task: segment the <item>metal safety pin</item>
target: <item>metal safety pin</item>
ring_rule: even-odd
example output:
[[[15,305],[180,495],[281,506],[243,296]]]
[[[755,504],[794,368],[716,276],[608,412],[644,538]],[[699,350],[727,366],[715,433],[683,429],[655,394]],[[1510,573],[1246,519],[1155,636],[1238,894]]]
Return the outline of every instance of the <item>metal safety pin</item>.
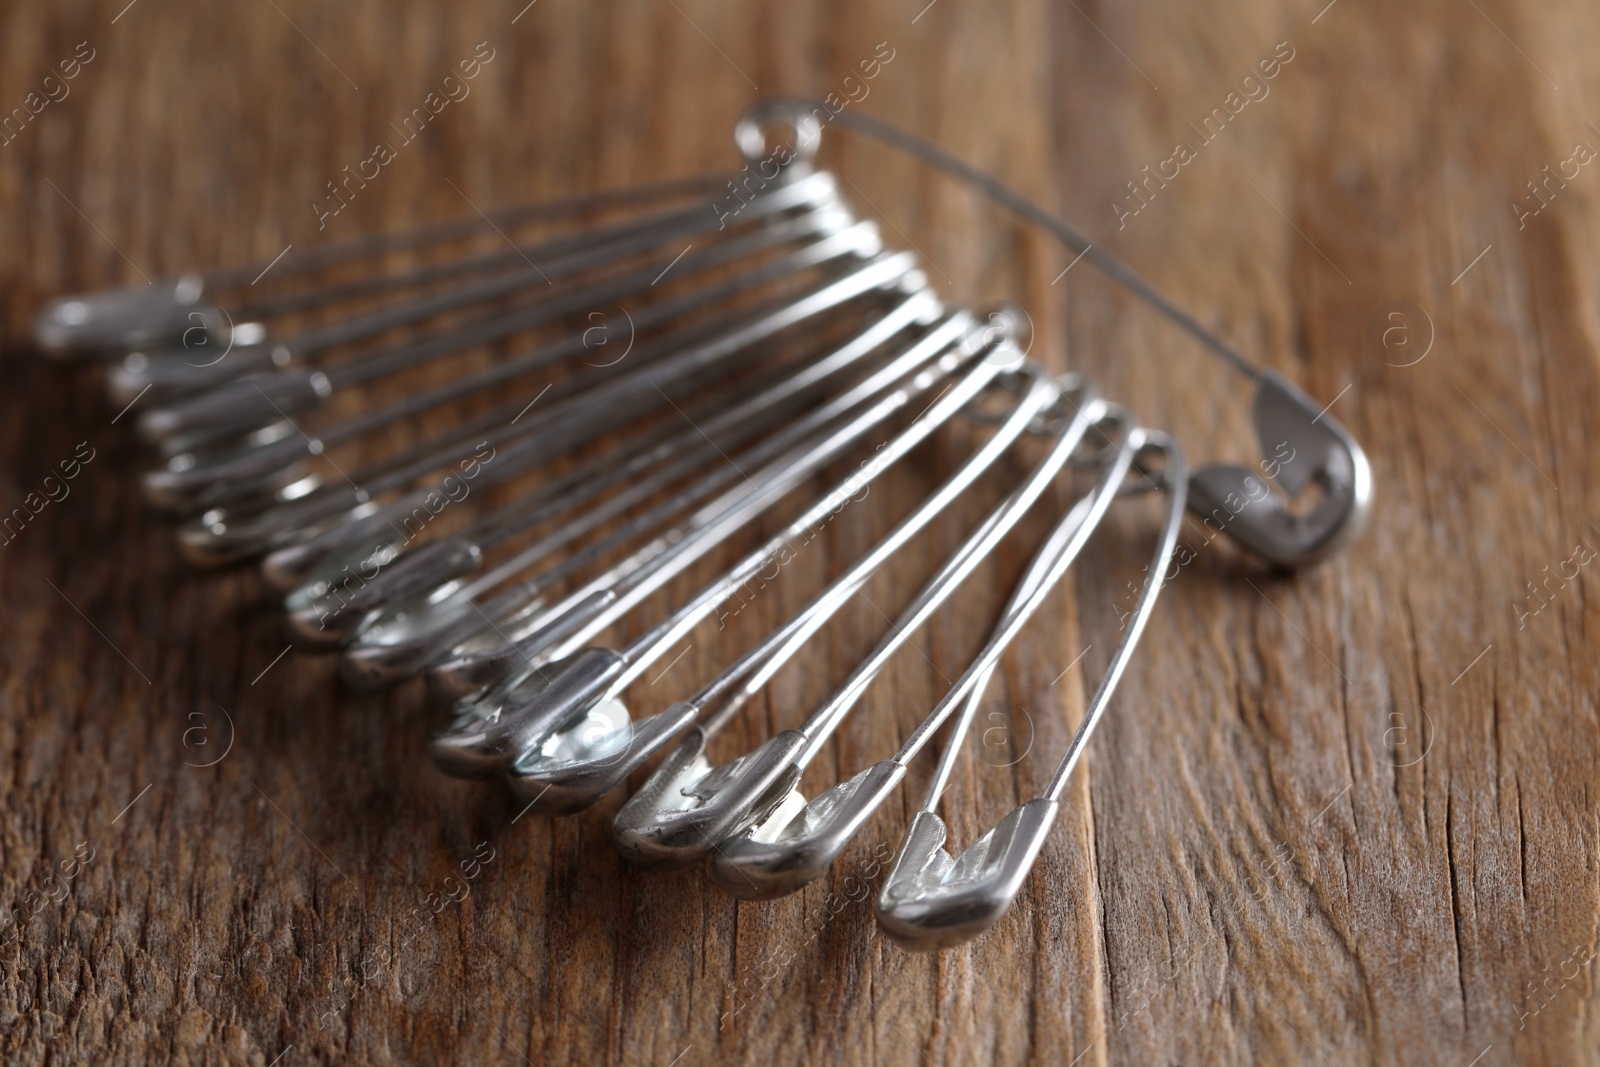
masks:
[[[258,377],[245,381],[250,390],[266,385],[254,398],[240,392],[242,407],[282,428],[263,439],[203,445],[169,455],[164,465],[145,474],[146,497],[159,507],[179,511],[206,508],[281,490],[292,483],[303,496],[301,477],[306,461],[332,447],[419,415],[451,401],[507,383],[532,372],[587,354],[588,332],[578,328],[564,337],[510,356],[472,374],[321,427],[290,424],[288,415],[267,392],[273,384]],[[879,244],[873,224],[854,222],[839,208],[815,210],[714,250],[716,260],[801,243],[775,260],[751,266],[716,284],[655,302],[629,313],[635,336],[714,303],[843,257],[868,253]],[[475,339],[459,332],[402,352],[431,358],[471,346]],[[643,362],[698,332],[692,328],[638,346],[636,363]],[[563,395],[615,378],[616,372],[600,370],[561,381]],[[147,413],[155,418],[191,410],[208,411],[217,396],[208,391],[177,406]],[[449,431],[457,436],[488,419],[482,415]],[[586,295],[559,301],[566,306],[590,306]],[[536,314],[542,319],[552,307],[545,303]],[[369,466],[363,477],[370,479],[380,471]]]
[[[279,343],[274,350],[285,353],[272,373],[221,382],[203,392],[145,412],[136,423],[141,434],[153,442],[250,428],[278,417],[293,416],[326,404],[335,392],[436,359],[460,349],[522,331],[566,315],[609,305],[651,287],[673,260],[671,253],[617,275],[544,293],[553,279],[573,276],[617,258],[618,242],[597,241],[565,256],[511,272],[314,327],[295,340]],[[307,354],[342,345],[454,311],[467,310],[530,288],[541,295],[526,305],[451,327],[431,336],[378,347],[326,366],[288,367]],[[686,274],[814,231],[816,225],[790,224],[769,235],[765,226],[707,245],[682,257]],[[764,220],[780,212],[801,208],[842,210],[832,180],[816,185],[804,181],[764,195],[757,217]],[[664,234],[619,243],[624,252],[693,234],[706,227],[703,213],[689,212]]]
[[[1174,551],[1185,505],[1188,475],[1181,451],[1165,434],[1143,429],[1134,431],[1120,460],[1124,471],[1134,455],[1158,452],[1165,458],[1160,475],[1169,493],[1169,506],[1141,595],[1124,636],[1044,794],[1019,806],[955,858],[943,849],[948,829],[934,812],[962,743],[960,734],[953,732],[925,803],[914,819],[875,904],[880,928],[906,948],[931,951],[961,943],[989,929],[1009,907],[1033,863],[1055,819],[1067,781],[1096,725],[1100,722],[1153,609]],[[969,698],[962,719],[970,723],[973,707],[1000,654],[1066,569],[1060,561],[1051,566],[1047,581],[1023,599],[941,705],[946,715],[955,699]],[[924,742],[931,731],[926,722],[913,740]]]
[[[1182,329],[1254,386],[1253,423],[1264,458],[1254,468],[1223,464],[1204,466],[1192,474],[1188,494],[1194,512],[1273,564],[1287,568],[1311,564],[1337,553],[1359,536],[1370,517],[1373,489],[1370,465],[1360,445],[1325,409],[1280,375],[1251,363],[1233,346],[1202,325],[1127,265],[1067,223],[986,173],[925,140],[854,111],[832,111],[819,102],[780,98],[757,103],[735,125],[734,140],[749,164],[762,164],[771,158],[762,124],[785,121],[796,131],[795,164],[807,173],[820,142],[822,124],[815,115],[826,112],[829,122],[880,141],[962,181],[1059,239],[1066,247]],[[1290,506],[1313,484],[1323,496],[1311,509],[1300,512]]]
[[[764,816],[799,776],[794,764],[808,758],[802,754],[827,735],[853,703],[853,697],[825,705],[799,730],[786,730],[728,764],[713,766],[703,755],[709,732],[693,731],[621,809],[613,822],[613,839],[629,862],[650,870],[679,868],[705,856],[716,843]],[[1029,386],[989,439],[861,561],[857,566],[875,566],[904,544],[979,478],[1059,395],[1059,390],[1034,367],[1027,367]],[[846,579],[859,582],[853,568]],[[938,598],[929,597],[929,610]],[[877,669],[867,665],[868,676]]]
[[[881,445],[853,475],[823,495],[772,539],[749,554],[622,651],[586,644],[655,590],[705,553],[702,545],[690,545],[651,573],[647,581],[618,596],[603,591],[597,596],[603,606],[581,628],[537,649],[529,664],[465,708],[454,724],[435,738],[430,747],[436,762],[445,770],[468,777],[490,776],[506,771],[514,760],[600,699],[608,687],[626,686],[715,609],[716,605],[757,572],[791,540],[821,522],[929,436],[989,383],[1000,368],[956,345],[934,367],[920,373],[911,384],[888,393],[819,446],[831,459],[861,435],[858,428],[876,425],[963,364],[971,364],[921,415]],[[768,503],[758,496],[731,509],[705,536],[708,541],[719,540],[746,522],[749,512]],[[802,457],[814,470],[823,464]]]
[[[126,352],[151,343],[179,344],[184,333],[196,324],[189,315],[218,290],[236,289],[258,279],[277,261],[260,261],[250,264],[189,273],[150,284],[100,290],[61,297],[46,303],[35,316],[34,336],[42,351],[59,358]],[[465,238],[489,228],[514,226],[529,222],[710,191],[721,185],[719,177],[703,176],[558,200],[523,204],[393,232],[368,234],[302,251],[274,271],[274,281],[397,251],[420,249],[430,244]]]
[[[614,619],[780,499],[787,487],[878,426],[889,421],[915,399],[933,390],[954,367],[949,354],[970,332],[970,319],[959,311],[934,326],[891,363],[817,411],[808,421],[808,436],[791,446],[785,456],[768,467],[783,474],[784,484],[764,483],[760,476],[747,478],[745,486],[700,509],[684,526],[694,528],[697,536],[687,540],[670,532],[572,592],[517,631],[496,634],[500,641],[487,640],[481,647],[465,647],[455,657],[430,670],[427,680],[435,695],[456,702],[492,685],[514,669],[522,676],[547,658],[546,651],[576,628],[599,616]]]
[[[772,432],[772,421],[811,401],[829,379],[853,367],[910,326],[929,326],[941,308],[931,291],[920,286],[852,342],[751,397],[739,401],[651,449],[642,450],[620,465],[614,456],[597,457],[586,474],[529,510],[519,501],[491,515],[462,534],[438,540],[390,560],[359,592],[367,595],[366,615],[344,627],[353,637],[343,653],[341,675],[356,688],[370,688],[407,678],[448,657],[453,649],[514,613],[525,619],[546,590],[575,571],[744,476],[744,468],[766,462],[901,375],[897,359],[832,400]],[[713,472],[532,578],[519,580],[514,590],[491,597],[492,611],[478,600],[578,538],[628,510],[760,433],[768,434],[735,462],[716,465]],[[465,585],[456,584],[481,566],[486,551],[527,529],[570,515],[560,526]],[[433,556],[426,578],[395,580],[389,576],[419,553]],[[572,512],[617,482],[630,479],[626,488],[583,512]]]

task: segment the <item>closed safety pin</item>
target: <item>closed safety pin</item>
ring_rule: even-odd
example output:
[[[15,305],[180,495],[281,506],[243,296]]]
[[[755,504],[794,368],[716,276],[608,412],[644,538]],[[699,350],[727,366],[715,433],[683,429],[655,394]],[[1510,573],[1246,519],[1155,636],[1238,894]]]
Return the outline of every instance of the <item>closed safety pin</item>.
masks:
[[[955,858],[943,849],[948,830],[934,812],[961,746],[962,733],[953,731],[924,805],[914,818],[875,904],[879,924],[891,938],[909,949],[936,950],[964,942],[990,928],[1010,906],[1053,824],[1069,776],[1104,713],[1154,607],[1176,545],[1188,481],[1181,450],[1164,434],[1140,428],[1132,433],[1121,459],[1124,472],[1134,455],[1162,454],[1164,462],[1158,475],[1169,493],[1169,506],[1140,598],[1124,635],[1062,759],[1042,796],[1022,804]],[[1051,566],[1044,581],[1005,615],[1003,623],[979,656],[908,744],[924,742],[959,699],[968,698],[960,726],[964,729],[1001,653],[1048,593],[1070,561],[1059,557]]]

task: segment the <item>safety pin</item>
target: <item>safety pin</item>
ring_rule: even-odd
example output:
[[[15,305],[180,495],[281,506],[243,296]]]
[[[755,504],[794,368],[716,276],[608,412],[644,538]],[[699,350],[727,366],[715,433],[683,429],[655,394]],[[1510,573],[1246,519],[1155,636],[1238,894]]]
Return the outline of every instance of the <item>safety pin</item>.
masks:
[[[65,296],[46,302],[35,317],[34,336],[42,351],[60,359],[108,353],[119,354],[151,344],[179,344],[184,333],[196,325],[190,314],[202,308],[201,297],[247,285],[273,266],[275,261],[262,261],[203,272],[190,272],[152,284],[112,288]],[[274,282],[363,259],[469,237],[488,228],[503,227],[710,191],[722,184],[716,177],[702,176],[551,201],[517,205],[397,231],[367,234],[305,250],[274,271]]]
[[[954,859],[944,848],[948,829],[934,812],[960,748],[961,736],[953,733],[922,809],[915,816],[875,904],[880,927],[897,943],[914,950],[931,951],[963,943],[988,929],[1008,910],[1053,824],[1069,776],[1106,709],[1154,607],[1175,548],[1186,501],[1188,474],[1180,448],[1164,434],[1139,428],[1131,436],[1118,464],[1125,470],[1133,456],[1159,452],[1165,457],[1160,475],[1169,492],[1169,506],[1141,595],[1123,638],[1044,794],[1019,806]],[[1019,604],[938,709],[906,745],[926,741],[941,714],[947,715],[954,702],[982,689],[1002,651],[1066,569],[1058,560],[1043,583]],[[963,718],[970,723],[971,701]]]
[[[1254,386],[1253,421],[1263,457],[1256,468],[1214,463],[1193,472],[1187,495],[1196,514],[1275,565],[1290,568],[1313,564],[1342,550],[1360,535],[1370,516],[1373,492],[1370,464],[1358,443],[1324,407],[1275,372],[1255,365],[1121,261],[1067,223],[989,175],[926,140],[855,111],[828,111],[830,122],[886,144],[961,181],[1057,238],[1065,247],[1168,319]],[[814,101],[779,98],[761,102],[748,109],[735,126],[734,141],[751,165],[770,159],[761,125],[777,119],[789,123],[796,133],[795,161],[807,170],[820,144],[821,124],[814,115],[824,106]],[[1323,497],[1309,509],[1295,510],[1291,505],[1314,484]]]

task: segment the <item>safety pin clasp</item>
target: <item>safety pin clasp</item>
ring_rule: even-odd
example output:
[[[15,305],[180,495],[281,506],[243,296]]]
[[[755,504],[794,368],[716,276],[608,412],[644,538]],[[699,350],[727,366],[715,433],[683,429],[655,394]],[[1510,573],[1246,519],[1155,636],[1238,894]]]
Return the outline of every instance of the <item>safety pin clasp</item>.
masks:
[[[894,759],[881,761],[829,788],[807,803],[797,787],[798,782],[766,818],[739,835],[719,842],[712,863],[712,877],[725,892],[745,900],[769,900],[791,893],[823,875],[857,832],[905,777],[906,765]]]
[[[466,778],[488,778],[507,772],[520,755],[549,736],[555,729],[583,715],[626,666],[620,652],[592,646],[558,662],[537,667],[523,680],[512,687],[508,699],[486,698],[481,707],[467,706],[453,724],[430,740],[430,752],[436,764],[449,775]]]
[[[784,730],[745,755],[714,767],[704,755],[708,737],[702,726],[690,731],[639,791],[620,809],[613,822],[613,839],[629,863],[644,870],[678,870],[702,858],[737,828],[762,820],[789,794],[801,773],[795,759],[810,740],[800,730]]]
[[[190,328],[210,329],[220,318],[215,306],[200,303],[205,283],[199,274],[189,274],[155,283],[76,294],[45,303],[34,320],[34,340],[47,354],[65,359],[133,349],[152,343],[180,343]]]
[[[1190,480],[1190,507],[1197,515],[1276,565],[1292,568],[1310,564],[1336,553],[1360,535],[1371,513],[1373,488],[1369,462],[1355,438],[1305,394],[1276,373],[1260,371],[1253,406],[1253,422],[1264,456],[1257,470],[1233,465],[1208,465],[1195,471]],[[1292,506],[1314,484],[1323,498],[1309,509],[1297,513]],[[1273,481],[1284,491],[1273,492]]]
[[[944,848],[948,828],[931,810],[916,814],[905,841],[875,903],[879,925],[890,938],[905,948],[918,951],[934,951],[958,945],[989,929],[1007,911],[1031,869],[1060,809],[1058,801],[1039,797],[1018,807],[955,858]]]
[[[579,718],[552,733],[539,744],[524,752],[507,775],[512,793],[529,801],[529,808],[548,815],[570,814],[592,806],[629,776],[660,747],[695,720],[700,710],[692,703],[680,700],[665,711],[634,721],[622,700],[612,699],[599,701]]]

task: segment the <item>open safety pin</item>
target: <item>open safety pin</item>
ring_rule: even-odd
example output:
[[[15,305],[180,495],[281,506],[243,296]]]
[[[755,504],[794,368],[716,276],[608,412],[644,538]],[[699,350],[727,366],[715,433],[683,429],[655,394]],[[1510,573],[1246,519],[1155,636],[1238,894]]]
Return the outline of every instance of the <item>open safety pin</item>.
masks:
[[[1056,237],[1066,247],[1182,329],[1254,385],[1253,423],[1264,457],[1257,469],[1217,464],[1202,467],[1191,475],[1187,498],[1195,514],[1276,565],[1292,568],[1316,562],[1340,551],[1360,535],[1370,517],[1373,490],[1370,465],[1358,442],[1323,408],[1279,374],[1251,363],[1233,346],[1202,325],[1132,269],[1067,223],[986,173],[925,140],[854,111],[835,111],[813,101],[779,98],[758,103],[746,111],[735,127],[735,142],[751,166],[777,161],[779,149],[769,153],[762,125],[777,120],[789,123],[797,136],[782,169],[803,179],[819,146],[823,112],[829,122],[876,139],[962,181]],[[1293,506],[1314,485],[1323,497],[1308,509]]]

